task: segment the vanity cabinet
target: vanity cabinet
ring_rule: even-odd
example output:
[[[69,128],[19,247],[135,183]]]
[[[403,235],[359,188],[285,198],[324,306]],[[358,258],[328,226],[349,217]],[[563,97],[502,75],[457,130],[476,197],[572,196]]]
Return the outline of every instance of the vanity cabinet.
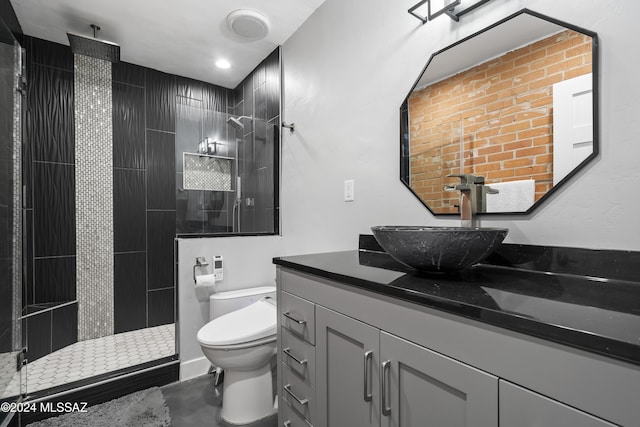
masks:
[[[561,426],[574,427],[636,426],[638,369],[583,352],[493,327],[488,327],[467,319],[321,277],[279,267],[278,274],[279,318],[279,372],[280,426],[297,426],[303,419],[305,424],[317,427],[412,427],[416,426],[541,427]],[[312,323],[314,331],[306,330]]]
[[[358,427],[381,426],[422,426],[426,425],[454,427],[497,425],[498,382],[497,378],[349,317],[317,305],[316,312],[317,391],[317,426],[349,426]]]

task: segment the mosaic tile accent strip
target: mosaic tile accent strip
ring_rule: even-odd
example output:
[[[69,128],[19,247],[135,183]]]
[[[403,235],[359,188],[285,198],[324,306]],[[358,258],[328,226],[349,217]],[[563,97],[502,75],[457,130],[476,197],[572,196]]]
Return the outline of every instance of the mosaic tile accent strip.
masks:
[[[113,212],[113,148],[111,62],[74,54],[75,107],[76,227],[76,237],[77,253],[76,268],[77,276],[76,282],[78,306],[78,341],[102,337],[114,334],[114,317]]]
[[[22,151],[22,116],[21,112],[24,99],[17,91],[14,91],[15,97],[13,108],[13,191],[14,205],[13,203],[13,210],[14,231],[12,245],[13,253],[13,292],[12,319],[17,319],[22,313],[22,258],[23,254],[22,239],[22,159],[21,155]],[[14,88],[18,87],[22,66],[22,54],[20,46],[16,44],[14,47]],[[21,348],[22,342],[21,322],[13,320],[13,349],[17,350]]]
[[[228,158],[198,154],[184,153],[184,164],[183,185],[184,189],[195,190],[220,191],[232,191],[231,184],[231,177],[232,159]]]
[[[169,324],[83,341],[70,345],[28,364],[27,369],[21,370],[27,374],[26,388],[29,393],[46,389],[159,359],[176,354],[175,337],[175,324]],[[0,398],[18,395],[20,388],[20,378],[14,367],[13,377],[7,386],[0,388]],[[0,356],[13,357],[13,362],[6,364],[15,367],[15,353],[7,353]]]

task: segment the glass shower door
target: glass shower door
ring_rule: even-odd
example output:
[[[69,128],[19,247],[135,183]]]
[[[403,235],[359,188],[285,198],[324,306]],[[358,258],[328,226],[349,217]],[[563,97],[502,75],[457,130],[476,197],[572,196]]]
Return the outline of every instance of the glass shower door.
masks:
[[[0,425],[4,425],[10,414],[6,409],[19,400],[25,391],[23,382],[21,357],[23,346],[23,335],[21,326],[22,302],[22,246],[23,240],[22,225],[23,219],[21,163],[22,153],[22,87],[21,83],[22,67],[22,48],[1,20],[0,23],[0,401],[3,405],[0,414]]]

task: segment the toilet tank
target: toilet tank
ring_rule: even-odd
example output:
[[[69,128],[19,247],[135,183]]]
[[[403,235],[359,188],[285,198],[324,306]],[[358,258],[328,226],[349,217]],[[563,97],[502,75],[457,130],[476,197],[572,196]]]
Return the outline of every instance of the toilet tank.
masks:
[[[230,312],[238,310],[247,306],[257,301],[266,296],[276,298],[276,286],[263,286],[259,287],[220,292],[212,294],[209,298],[209,319],[212,320]]]

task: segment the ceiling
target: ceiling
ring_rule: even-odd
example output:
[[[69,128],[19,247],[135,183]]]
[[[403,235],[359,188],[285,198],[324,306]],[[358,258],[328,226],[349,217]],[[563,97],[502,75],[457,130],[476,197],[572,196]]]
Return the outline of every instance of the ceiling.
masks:
[[[562,26],[526,13],[523,13],[500,24],[473,36],[461,43],[438,53],[432,60],[416,85],[415,90],[419,90],[427,86],[509,52],[550,36],[564,30]]]
[[[27,35],[68,45],[67,32],[93,36],[90,24],[95,23],[102,28],[97,37],[119,44],[121,48],[121,60],[132,63],[230,88],[234,88],[270,53],[279,45],[283,44],[325,0],[108,0],[11,0],[23,32]],[[269,34],[262,40],[246,41],[230,31],[226,23],[226,17],[236,9],[248,9],[257,11],[266,17],[270,28]],[[221,69],[214,65],[218,59],[225,59],[231,63],[231,69]]]

